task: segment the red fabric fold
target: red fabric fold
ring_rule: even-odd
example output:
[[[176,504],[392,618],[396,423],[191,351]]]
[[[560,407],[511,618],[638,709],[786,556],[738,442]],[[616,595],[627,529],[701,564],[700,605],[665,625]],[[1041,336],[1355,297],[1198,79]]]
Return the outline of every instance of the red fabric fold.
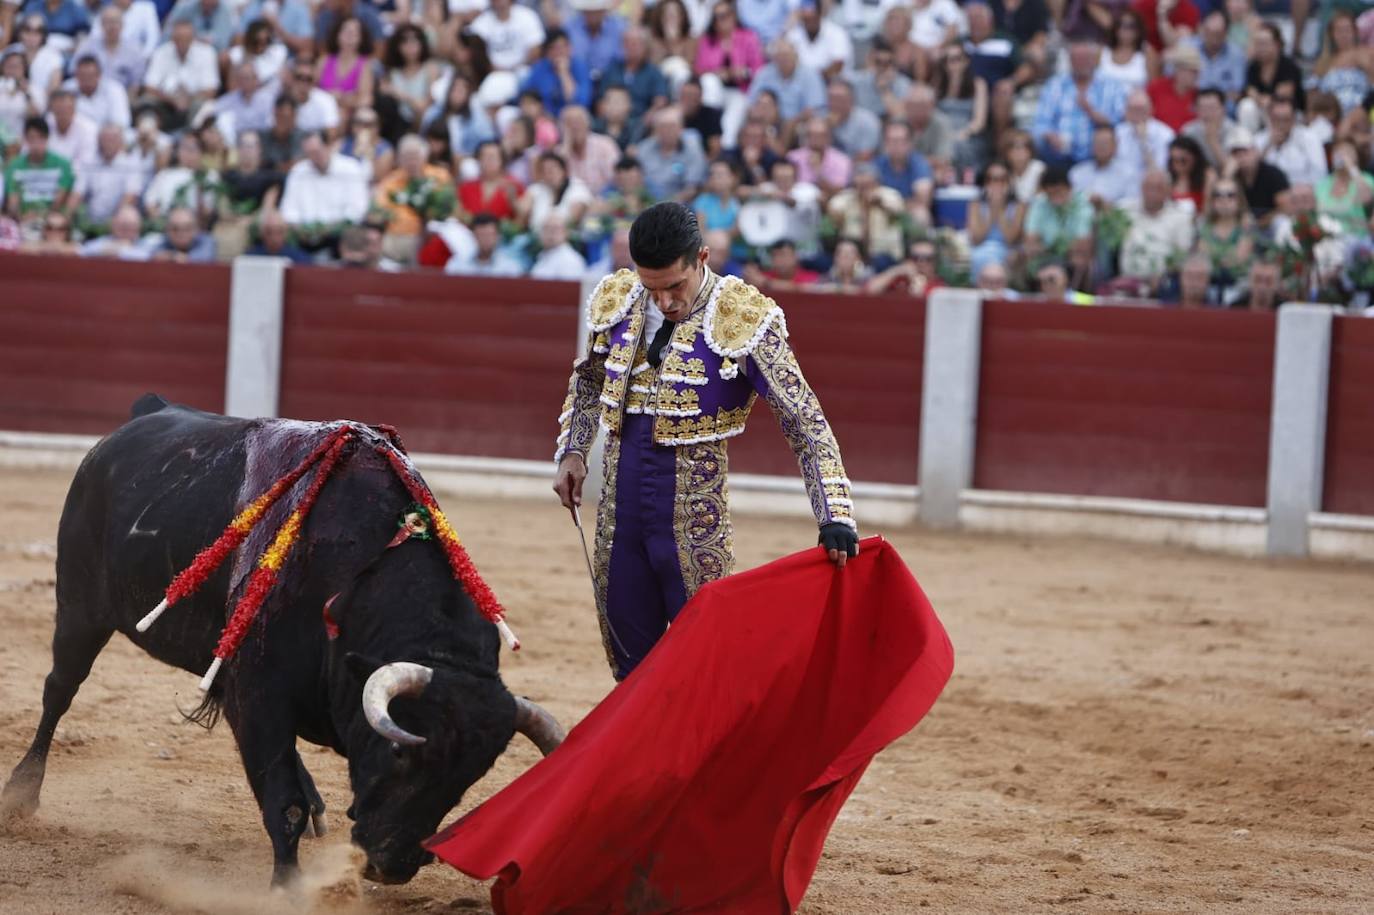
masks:
[[[561,747],[502,791],[426,843],[437,856],[478,880],[496,877],[491,902],[499,915],[677,912],[779,913],[795,911],[813,875],[829,828],[875,753],[916,725],[932,705],[952,673],[953,653],[948,637],[906,564],[891,545],[877,537],[863,540],[861,554],[837,571],[818,547],[707,585],[693,598],[646,660],[575,728]]]

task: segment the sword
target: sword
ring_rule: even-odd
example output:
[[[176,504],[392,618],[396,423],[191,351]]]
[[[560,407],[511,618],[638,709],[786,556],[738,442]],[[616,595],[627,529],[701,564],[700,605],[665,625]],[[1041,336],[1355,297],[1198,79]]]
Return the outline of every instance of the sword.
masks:
[[[596,578],[583,526],[580,517],[580,507],[574,504],[570,510],[574,524],[578,532],[584,554],[584,558],[595,596],[597,585]],[[625,657],[629,659],[630,655],[616,633],[607,613],[603,613],[602,618],[606,621],[606,626],[617,646]]]

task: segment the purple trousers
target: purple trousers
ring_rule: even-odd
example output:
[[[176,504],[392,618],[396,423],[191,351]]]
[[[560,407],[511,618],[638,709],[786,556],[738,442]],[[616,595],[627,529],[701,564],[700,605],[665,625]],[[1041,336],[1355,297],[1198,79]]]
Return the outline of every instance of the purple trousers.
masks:
[[[677,469],[677,448],[657,445],[652,440],[653,417],[640,414],[626,414],[621,428],[614,511],[615,526],[607,576],[606,615],[617,680],[623,680],[643,659],[666,630],[687,599],[674,530],[674,515]]]

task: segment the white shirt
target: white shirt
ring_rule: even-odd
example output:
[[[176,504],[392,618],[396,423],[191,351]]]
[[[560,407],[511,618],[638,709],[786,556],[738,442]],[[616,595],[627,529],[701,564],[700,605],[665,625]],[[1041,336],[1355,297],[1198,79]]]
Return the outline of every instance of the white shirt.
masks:
[[[169,42],[158,47],[153,54],[144,80],[145,85],[170,95],[182,89],[189,94],[219,90],[220,84],[217,56],[213,46],[195,39],[189,48],[185,59],[181,58],[173,44]]]
[[[36,106],[41,111],[45,111],[47,106],[47,96],[55,77],[60,76],[64,63],[63,54],[52,46],[46,44],[37,51],[29,69],[29,82]]]
[[[338,127],[340,123],[339,107],[336,100],[330,93],[316,87],[311,89],[307,100],[298,107],[296,122],[299,129],[308,133],[320,130],[332,130]]]
[[[278,79],[287,61],[289,53],[285,45],[279,42],[274,42],[262,53],[252,59],[254,70],[260,82],[265,84]],[[244,59],[244,48],[237,45],[230,48],[228,53],[231,66],[237,67]]]
[[[99,127],[111,122],[127,130],[132,123],[128,94],[123,85],[112,77],[102,76],[97,85],[95,92],[89,96],[83,94],[79,89],[75,78],[68,79],[63,86],[74,93],[78,113],[87,117]]]
[[[138,158],[127,153],[119,153],[112,160],[106,161],[101,156],[81,170],[77,176],[76,193],[83,202],[88,214],[93,221],[100,223],[108,222],[125,196],[132,196],[137,200],[143,185],[142,169]]]
[[[880,31],[881,24],[889,9],[898,4],[899,0],[841,0],[830,13],[854,39],[866,42]]]
[[[161,41],[161,30],[155,4],[150,0],[134,0],[124,12],[122,24],[120,31],[121,41],[132,41],[139,47],[145,60],[151,57]],[[98,15],[91,15],[92,25],[90,34],[96,41],[104,42],[103,25]]]
[[[549,213],[556,213],[566,222],[570,219],[572,208],[578,204],[590,205],[594,200],[587,186],[577,178],[570,178],[561,200],[555,205],[552,190],[542,183],[536,183],[529,186],[525,192],[531,196],[529,226],[538,228]]]
[[[531,278],[558,280],[580,280],[586,272],[587,266],[584,258],[566,242],[557,247],[541,252],[530,271]]]
[[[796,50],[800,63],[821,73],[838,61],[846,69],[851,68],[853,61],[853,47],[851,39],[842,27],[827,19],[822,19],[814,41],[800,24],[794,26],[786,35]]]
[[[445,273],[455,275],[513,277],[521,275],[523,271],[520,262],[497,247],[488,261],[479,260],[476,253],[466,257],[452,256],[445,266]]]
[[[1139,194],[1139,181],[1147,171],[1154,169],[1165,170],[1167,166],[1168,146],[1175,136],[1174,131],[1164,123],[1152,118],[1147,124],[1143,144],[1134,125],[1128,122],[1118,123],[1115,129],[1117,147],[1117,158],[1134,170],[1135,178],[1130,192],[1133,196]]]
[[[957,36],[967,31],[967,20],[960,6],[952,0],[931,0],[924,8],[911,8],[912,25],[909,35],[910,40],[919,46],[929,49],[937,48],[944,44],[952,27]]]
[[[470,25],[470,30],[486,41],[489,58],[494,68],[504,70],[518,70],[524,67],[530,50],[540,46],[545,39],[545,30],[538,14],[527,7],[516,5],[510,9],[509,19],[503,21],[491,10],[482,13]]]
[[[1144,52],[1137,50],[1126,64],[1117,64],[1112,56],[1111,49],[1103,47],[1096,74],[1114,79],[1131,89],[1143,89],[1148,81],[1148,74]]]
[[[1123,276],[1156,280],[1166,272],[1169,259],[1186,253],[1192,246],[1194,229],[1190,211],[1180,206],[1174,201],[1166,201],[1159,211],[1153,214],[1146,213],[1140,199],[1128,200],[1122,208],[1130,217],[1131,225],[1123,241],[1121,252],[1121,271]]]
[[[145,209],[163,214],[176,205],[184,206],[198,212],[212,207],[214,192],[195,186],[195,174],[185,166],[171,165],[156,173],[143,194],[143,202]],[[212,170],[205,174],[205,186],[218,184],[218,174]]]
[[[48,145],[49,150],[68,159],[78,172],[87,164],[94,161],[98,154],[97,140],[98,130],[97,124],[77,111],[65,135],[61,133],[52,114],[45,116],[50,129]]]
[[[1271,146],[1270,132],[1266,131],[1256,136],[1256,149],[1265,150],[1263,157],[1264,161],[1282,170],[1286,175],[1291,185],[1307,184],[1314,185],[1328,174],[1325,154],[1321,144],[1308,128],[1300,125],[1294,125],[1286,142],[1279,146]]]
[[[334,152],[325,172],[321,173],[308,158],[298,161],[287,174],[280,212],[287,223],[293,225],[320,223],[359,222],[365,216],[368,205],[367,184],[361,164],[355,159]]]

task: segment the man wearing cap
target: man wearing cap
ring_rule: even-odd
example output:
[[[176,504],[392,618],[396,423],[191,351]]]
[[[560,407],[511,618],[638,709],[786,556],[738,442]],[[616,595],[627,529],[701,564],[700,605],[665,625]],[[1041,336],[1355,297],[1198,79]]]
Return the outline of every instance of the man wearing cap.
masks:
[[[1195,117],[1195,100],[1201,63],[1200,53],[1190,44],[1179,44],[1166,55],[1166,63],[1171,69],[1169,75],[1158,77],[1149,83],[1146,90],[1152,102],[1155,117],[1176,132]]]
[[[620,16],[610,12],[613,6],[612,0],[571,0],[571,7],[578,12],[566,23],[566,31],[571,45],[574,58],[582,61],[589,67],[594,84],[614,65],[623,59],[622,43],[626,27],[625,20]]]
[[[604,489],[598,513],[593,574],[603,642],[615,677],[624,680],[645,657],[690,596],[706,583],[731,573],[734,560],[728,497],[726,440],[742,432],[755,398],[764,395],[799,461],[826,555],[841,568],[858,546],[849,485],[835,437],[790,348],[783,314],[774,301],[740,280],[713,274],[694,213],[679,203],[659,203],[640,214],[631,227],[629,244],[636,270],[622,270],[602,280],[589,300],[587,355],[575,362],[560,420],[555,491],[570,511],[580,505],[587,458],[599,427],[606,429]]]
[[[1278,212],[1286,209],[1290,185],[1286,175],[1279,169],[1263,160],[1250,131],[1243,127],[1236,127],[1228,143],[1229,158],[1222,170],[1222,176],[1235,178],[1242,186],[1245,198],[1254,217],[1261,226],[1267,226]]]

